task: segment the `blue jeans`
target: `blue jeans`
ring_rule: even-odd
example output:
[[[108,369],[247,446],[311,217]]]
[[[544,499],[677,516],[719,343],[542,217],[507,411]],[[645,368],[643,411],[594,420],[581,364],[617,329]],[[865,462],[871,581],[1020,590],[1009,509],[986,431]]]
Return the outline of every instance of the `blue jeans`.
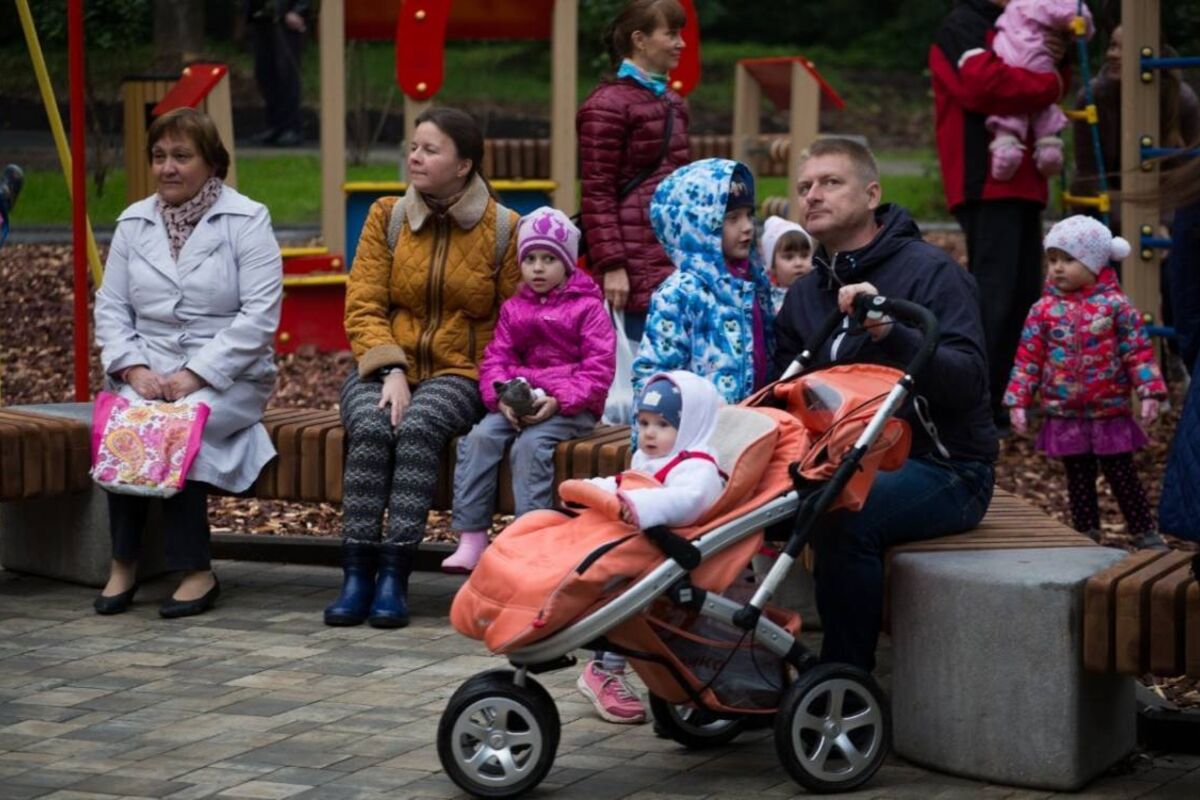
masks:
[[[853,664],[869,671],[874,668],[876,646],[882,620],[884,578],[883,555],[889,546],[967,531],[976,526],[984,516],[993,493],[994,466],[980,461],[950,460],[930,455],[909,459],[899,471],[879,472],[864,507],[859,512],[837,511],[827,515],[814,538],[816,599],[824,630],[821,660]]]

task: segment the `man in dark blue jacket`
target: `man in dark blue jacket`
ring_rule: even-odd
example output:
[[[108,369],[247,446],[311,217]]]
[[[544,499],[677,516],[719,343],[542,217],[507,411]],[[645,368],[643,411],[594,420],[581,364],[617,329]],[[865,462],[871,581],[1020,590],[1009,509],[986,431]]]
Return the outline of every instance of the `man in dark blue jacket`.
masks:
[[[883,553],[891,545],[970,530],[982,519],[991,498],[998,447],[988,391],[988,371],[975,280],[942,250],[924,241],[909,214],[899,207],[880,204],[882,192],[875,160],[867,148],[849,139],[817,140],[804,155],[799,186],[802,224],[822,244],[813,260],[817,268],[791,286],[777,321],[776,371],[780,373],[811,340],[823,320],[837,308],[849,313],[855,296],[864,292],[908,300],[929,308],[940,321],[938,349],[915,383],[914,399],[902,413],[914,430],[911,457],[899,471],[879,473],[864,508],[856,513],[832,512],[816,541],[816,597],[825,632],[821,658],[873,669],[876,643],[882,620]],[[818,363],[857,361],[906,364],[916,355],[921,339],[920,331],[885,319],[863,330],[851,327],[848,317],[843,329],[821,347]]]

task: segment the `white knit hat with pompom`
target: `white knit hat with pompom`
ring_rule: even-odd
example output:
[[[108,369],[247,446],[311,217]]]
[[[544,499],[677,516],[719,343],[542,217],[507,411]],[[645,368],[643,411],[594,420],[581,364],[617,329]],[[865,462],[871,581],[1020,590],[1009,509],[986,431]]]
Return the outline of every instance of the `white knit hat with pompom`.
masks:
[[[1045,249],[1055,248],[1061,250],[1082,263],[1093,273],[1097,274],[1112,260],[1120,260],[1131,254],[1130,242],[1119,236],[1113,236],[1110,230],[1101,221],[1082,215],[1075,215],[1056,223],[1047,234],[1044,241]]]

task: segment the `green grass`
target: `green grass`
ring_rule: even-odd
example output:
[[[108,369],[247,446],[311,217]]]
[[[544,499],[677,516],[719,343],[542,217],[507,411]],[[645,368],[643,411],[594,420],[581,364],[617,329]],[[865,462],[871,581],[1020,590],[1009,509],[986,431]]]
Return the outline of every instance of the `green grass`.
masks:
[[[316,156],[281,155],[269,157],[245,157],[237,160],[239,190],[269,207],[275,223],[283,225],[314,224],[319,221],[320,163]],[[61,172],[54,170],[31,170],[26,173],[26,184],[13,217],[14,225],[69,225],[71,209]],[[940,184],[936,172],[920,176],[898,175],[884,177],[885,200],[905,206],[920,220],[949,219],[944,209]],[[92,223],[111,226],[125,205],[125,176],[123,170],[115,170],[108,178],[103,196],[96,197],[94,186],[89,182],[88,208]],[[347,167],[347,181],[379,181],[396,179],[396,168],[386,163]],[[782,177],[762,177],[757,190],[762,198],[786,195],[786,179]]]

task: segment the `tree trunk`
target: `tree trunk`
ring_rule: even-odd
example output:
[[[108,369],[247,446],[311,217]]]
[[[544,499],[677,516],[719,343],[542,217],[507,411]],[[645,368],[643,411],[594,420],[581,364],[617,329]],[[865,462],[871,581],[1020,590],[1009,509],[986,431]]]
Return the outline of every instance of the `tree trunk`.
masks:
[[[205,21],[205,0],[154,0],[154,18],[155,64],[158,68],[175,71],[190,61],[198,60],[203,52]]]

